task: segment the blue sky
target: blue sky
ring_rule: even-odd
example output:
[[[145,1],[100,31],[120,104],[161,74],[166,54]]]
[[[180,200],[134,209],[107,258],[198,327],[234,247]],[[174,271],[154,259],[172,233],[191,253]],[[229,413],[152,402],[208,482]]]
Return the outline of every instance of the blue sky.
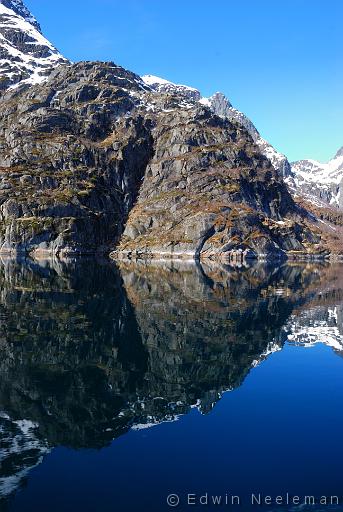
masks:
[[[303,158],[313,158],[323,161],[328,160],[343,144],[343,40],[342,36],[343,0],[124,0],[26,0],[27,5],[39,20],[47,37],[71,60],[111,60],[139,74],[151,73],[179,83],[184,83],[198,88],[205,96],[220,91],[224,92],[235,106],[250,117],[264,137],[292,160]]]

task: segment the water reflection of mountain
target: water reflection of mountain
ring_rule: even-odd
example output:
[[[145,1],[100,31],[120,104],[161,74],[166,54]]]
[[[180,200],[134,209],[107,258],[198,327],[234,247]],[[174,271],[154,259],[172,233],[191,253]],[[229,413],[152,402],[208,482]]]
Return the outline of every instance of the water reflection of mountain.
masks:
[[[335,274],[331,271],[331,279],[320,289],[311,303],[296,309],[290,317],[284,328],[287,334],[288,341],[296,345],[309,348],[318,343],[322,343],[330,347],[339,355],[343,357],[343,284],[341,281],[341,272],[336,268]]]
[[[233,389],[242,383],[248,372],[271,352],[282,347],[290,332],[285,326],[294,325],[294,311],[298,318],[305,318],[310,305],[326,310],[343,302],[342,288],[333,267],[293,266],[270,268],[262,266],[238,269],[180,264],[156,264],[148,266],[122,263],[119,270],[111,263],[80,262],[68,265],[57,262],[36,264],[5,261],[0,265],[0,409],[3,413],[0,419],[1,448],[0,493],[7,494],[22,481],[30,467],[34,467],[50,446],[101,447],[130,429],[173,420],[196,405],[202,412],[210,411],[224,390]]]

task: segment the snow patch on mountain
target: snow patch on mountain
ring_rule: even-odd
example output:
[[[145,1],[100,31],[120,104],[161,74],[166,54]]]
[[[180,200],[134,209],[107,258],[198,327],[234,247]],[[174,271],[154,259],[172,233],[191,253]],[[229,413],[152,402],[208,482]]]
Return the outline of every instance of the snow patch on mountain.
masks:
[[[0,0],[0,4],[1,4],[5,7],[13,11],[18,15],[23,18],[32,25],[41,33],[41,28],[37,20],[31,13],[27,7],[24,4],[22,0]]]
[[[161,93],[179,94],[184,98],[195,101],[199,101],[201,97],[200,92],[195,88],[180,84],[175,84],[169,81],[159,77],[152,75],[145,75],[141,77],[145,84],[151,87],[151,89]]]
[[[42,35],[40,27],[37,21],[25,6],[21,0],[0,0],[0,90],[3,90],[20,82],[31,84],[38,83],[44,80],[57,65],[69,63],[48,40]]]
[[[317,161],[309,159],[296,161],[291,164],[291,173],[286,180],[292,192],[305,198],[312,202],[316,205],[321,207],[325,206],[342,207],[341,200],[341,184],[343,177],[343,147],[337,153],[334,158],[327,163],[321,163]]]

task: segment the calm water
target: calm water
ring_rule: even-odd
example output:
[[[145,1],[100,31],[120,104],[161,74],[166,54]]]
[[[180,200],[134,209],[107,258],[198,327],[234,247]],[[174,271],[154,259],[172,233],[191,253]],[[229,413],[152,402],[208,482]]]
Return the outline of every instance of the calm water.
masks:
[[[286,504],[286,495],[299,495],[302,505],[306,496],[338,496],[343,510],[343,358],[343,267],[318,265],[266,267],[261,265],[240,269],[183,264],[125,265],[87,261],[67,264],[2,261],[0,271],[0,507],[10,512],[115,512],[181,510],[263,510],[302,511],[334,510],[329,507]],[[271,505],[251,505],[251,494],[273,497]],[[200,496],[206,496],[210,504],[213,496],[221,497],[221,505],[199,504]],[[179,495],[180,507],[169,507],[166,501],[169,494]],[[189,499],[197,505],[187,505],[187,494],[197,495]],[[284,505],[274,499],[281,494]]]

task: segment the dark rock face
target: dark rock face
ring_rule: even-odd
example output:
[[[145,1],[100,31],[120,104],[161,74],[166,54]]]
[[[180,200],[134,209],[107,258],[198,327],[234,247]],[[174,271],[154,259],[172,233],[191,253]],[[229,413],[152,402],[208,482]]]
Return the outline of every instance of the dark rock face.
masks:
[[[0,242],[2,250],[24,252],[35,250],[56,253],[103,252],[114,246],[123,228],[123,223],[134,201],[148,162],[153,152],[150,121],[138,113],[128,116],[139,100],[141,91],[145,91],[144,86],[137,76],[111,64],[80,64],[72,67],[60,67],[44,86],[6,93],[2,101],[1,123],[0,178],[1,197],[0,202],[1,227]]]
[[[213,115],[208,109],[194,105],[194,109],[160,113],[153,131],[154,145],[154,156],[148,165],[137,203],[131,212],[117,253],[131,257],[176,256],[228,258],[246,255],[250,256],[281,257],[288,251],[306,252],[306,244],[319,242],[304,225],[304,219],[294,203],[281,179],[269,161],[259,151],[246,131],[236,124]]]

